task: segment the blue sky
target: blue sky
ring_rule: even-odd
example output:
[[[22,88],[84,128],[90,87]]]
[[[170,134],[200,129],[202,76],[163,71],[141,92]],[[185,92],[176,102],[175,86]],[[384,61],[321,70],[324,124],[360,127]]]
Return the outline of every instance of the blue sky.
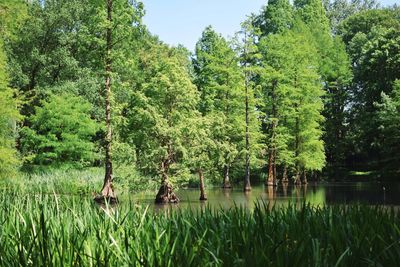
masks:
[[[200,37],[202,32],[206,26],[212,25],[214,29],[225,37],[232,36],[240,29],[240,23],[246,19],[246,16],[252,13],[257,13],[268,0],[142,0],[145,6],[146,14],[144,18],[144,22],[152,33],[158,35],[163,42],[172,45],[182,44],[193,51],[195,44]],[[400,0],[381,0],[383,6],[400,3]]]

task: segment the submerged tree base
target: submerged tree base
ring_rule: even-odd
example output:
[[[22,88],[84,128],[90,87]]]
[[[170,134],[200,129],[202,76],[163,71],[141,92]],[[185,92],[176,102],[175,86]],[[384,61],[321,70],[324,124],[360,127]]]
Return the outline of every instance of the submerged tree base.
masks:
[[[179,199],[173,191],[172,189],[172,185],[167,182],[164,182],[160,187],[160,188],[156,196],[155,203],[160,204],[173,203],[177,203],[180,201]]]
[[[265,182],[265,185],[268,186],[277,186],[278,184],[278,182],[276,180],[274,181],[269,180]]]
[[[95,202],[102,205],[107,204],[114,204],[118,203],[118,198],[116,197],[111,196],[95,195],[93,199]]]
[[[222,186],[223,189],[231,189],[232,187],[229,181],[225,182],[224,182]]]
[[[206,201],[207,200],[207,196],[205,195],[201,195],[199,199],[201,201]]]

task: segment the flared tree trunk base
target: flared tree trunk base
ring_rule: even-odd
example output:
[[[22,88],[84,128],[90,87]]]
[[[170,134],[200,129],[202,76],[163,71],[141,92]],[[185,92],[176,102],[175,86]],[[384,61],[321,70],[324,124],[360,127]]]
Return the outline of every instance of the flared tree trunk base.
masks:
[[[100,194],[94,196],[94,201],[100,204],[114,204],[118,203],[118,199],[113,188],[112,182],[113,181],[110,180],[106,181]]]
[[[252,189],[250,185],[246,185],[243,190],[245,191],[243,192],[250,192]]]
[[[265,183],[266,186],[277,186],[277,185],[276,181],[271,180],[267,180]]]
[[[295,178],[294,183],[296,185],[301,185],[302,183],[300,178]]]
[[[204,175],[202,169],[198,170],[198,171],[200,183],[200,196],[199,200],[202,201],[208,200],[207,199],[207,197],[205,192],[204,179]]]
[[[118,202],[118,198],[109,196],[97,195],[92,199],[97,203],[103,205],[107,204],[111,204],[111,205],[119,203]]]
[[[179,199],[173,191],[172,186],[172,185],[166,182],[164,182],[160,187],[160,188],[156,196],[155,203],[158,204],[177,203],[180,201]]]
[[[249,176],[245,178],[243,190],[244,192],[248,192],[252,190],[251,184],[250,181]]]
[[[232,187],[229,181],[228,182],[224,182],[222,186],[223,189],[231,189]]]
[[[201,201],[206,201],[207,200],[207,196],[205,195],[201,195],[199,199]]]

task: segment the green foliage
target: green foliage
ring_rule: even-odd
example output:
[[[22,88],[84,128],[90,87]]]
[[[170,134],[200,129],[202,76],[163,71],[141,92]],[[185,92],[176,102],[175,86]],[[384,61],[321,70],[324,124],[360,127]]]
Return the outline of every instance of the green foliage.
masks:
[[[261,35],[264,36],[269,34],[280,33],[286,30],[291,28],[294,22],[294,14],[293,7],[288,0],[269,0],[267,6],[263,7],[262,11],[253,19],[253,26],[257,28],[261,31]]]
[[[362,161],[368,164],[375,163],[375,168],[377,168],[376,164],[383,155],[384,148],[383,139],[379,130],[380,125],[377,107],[375,103],[380,102],[381,96],[381,91],[390,96],[392,90],[394,81],[400,78],[399,60],[400,50],[399,42],[400,30],[399,9],[385,9],[381,10],[370,10],[361,12],[354,15],[343,21],[339,28],[339,32],[343,38],[347,46],[347,50],[352,63],[354,76],[352,85],[349,89],[351,108],[349,118],[349,122],[352,126],[348,136],[348,159],[352,161]]]
[[[22,149],[26,162],[35,164],[46,165],[54,165],[67,163],[79,166],[86,166],[92,163],[96,156],[94,143],[92,141],[93,137],[99,129],[98,125],[90,116],[91,105],[80,97],[71,95],[66,93],[61,95],[51,95],[47,101],[42,101],[42,106],[36,107],[35,114],[29,117],[30,127],[25,127],[21,130],[22,138]]]
[[[228,168],[240,157],[240,153],[244,148],[245,126],[244,110],[245,112],[244,79],[238,64],[239,59],[227,41],[221,36],[216,33],[210,26],[203,31],[202,36],[196,45],[195,56],[193,60],[195,76],[195,83],[200,93],[199,111],[205,116],[209,116],[215,118],[219,118],[218,124],[213,125],[212,138],[216,144],[218,153],[216,156],[216,161],[219,167]]]
[[[102,152],[104,133],[99,125],[104,119],[104,71],[107,57],[112,60],[112,68],[109,72],[112,84],[111,107],[115,167],[130,166],[134,177],[141,173],[144,183],[159,175],[171,176],[172,180],[187,183],[199,169],[208,176],[218,180],[223,169],[227,176],[241,177],[249,154],[252,168],[262,170],[266,157],[266,145],[270,153],[275,150],[278,167],[289,167],[293,170],[321,170],[327,160],[330,166],[341,166],[350,162],[385,162],[395,157],[390,147],[395,147],[396,133],[390,121],[396,117],[387,117],[389,107],[395,105],[394,81],[400,78],[400,36],[399,7],[378,9],[375,0],[338,0],[332,1],[310,0],[272,0],[257,14],[245,21],[235,40],[227,41],[209,26],[204,30],[193,55],[183,47],[169,48],[149,32],[142,23],[144,8],[141,2],[133,0],[113,0],[113,20],[107,20],[105,1],[65,0],[3,0],[0,4],[0,141],[0,172],[7,175],[19,165],[16,145],[25,158],[25,165],[63,165],[76,164],[82,166],[101,163],[95,152]],[[112,28],[112,49],[106,48],[105,31]],[[249,146],[246,145],[246,126],[248,126]]]
[[[315,25],[319,28],[325,31],[329,31],[330,28],[329,21],[326,15],[326,12],[321,0],[294,0],[294,7],[296,11],[296,15],[300,17],[303,22],[309,25]]]
[[[19,165],[19,161],[18,154],[15,147],[16,145],[15,139],[17,135],[16,129],[18,120],[21,119],[18,110],[19,101],[15,98],[15,94],[14,90],[10,88],[9,80],[9,65],[7,61],[7,57],[5,44],[10,40],[15,38],[15,32],[26,16],[24,1],[19,1],[3,0],[0,4],[0,89],[0,178],[14,176]]]
[[[2,35],[2,39],[7,40],[12,39],[16,37],[15,34],[16,31],[27,17],[26,4],[23,0],[2,0],[0,4],[0,32]]]
[[[338,26],[342,21],[355,14],[361,11],[372,9],[375,9],[379,7],[379,3],[375,0],[335,0],[331,1],[327,0],[323,2],[325,3],[325,8],[327,12],[327,16],[330,20],[332,31],[336,33]]]
[[[187,58],[178,50],[159,44],[155,44],[148,50],[143,52],[140,63],[145,66],[144,81],[140,89],[132,94],[126,113],[126,130],[130,131],[124,135],[128,143],[135,147],[138,167],[146,173],[179,176],[181,172],[185,173],[184,168],[181,169],[176,165],[182,163],[182,159],[186,157],[187,144],[184,138],[186,129],[191,126],[190,119],[197,116],[198,93],[190,78],[187,68]]]
[[[321,170],[325,163],[325,158],[321,126],[323,119],[321,114],[323,106],[321,98],[323,94],[322,88],[319,84],[318,65],[317,60],[318,56],[315,47],[307,39],[307,32],[299,31],[288,31],[281,34],[271,35],[260,42],[260,48],[263,54],[264,71],[261,76],[264,92],[264,107],[266,126],[269,132],[268,147],[277,150],[277,163],[298,169],[313,170]]]
[[[15,147],[16,125],[17,120],[20,118],[18,113],[16,100],[14,99],[13,92],[8,86],[8,76],[6,72],[6,62],[1,39],[0,41],[0,177],[5,177],[13,174],[19,163]]]
[[[378,108],[378,115],[380,127],[379,128],[382,134],[383,151],[383,155],[386,163],[386,168],[391,168],[399,170],[400,162],[400,158],[398,154],[400,147],[400,84],[400,80],[396,80],[391,95],[388,95],[382,92],[382,100],[380,104],[377,104]]]
[[[5,266],[18,264],[22,265],[49,266],[75,265],[79,266],[98,265],[123,266],[195,266],[216,265],[233,266],[245,263],[251,266],[264,266],[268,264],[275,266],[336,266],[366,265],[397,266],[400,248],[398,241],[400,234],[397,226],[400,221],[399,214],[392,209],[362,206],[333,206],[317,207],[292,205],[280,208],[272,208],[267,204],[257,205],[252,212],[240,207],[236,207],[226,210],[206,208],[197,212],[190,210],[169,210],[156,212],[146,207],[137,206],[132,202],[114,207],[94,207],[91,199],[66,196],[42,194],[31,196],[24,196],[8,191],[2,191],[0,195],[2,226],[0,233],[0,264]]]

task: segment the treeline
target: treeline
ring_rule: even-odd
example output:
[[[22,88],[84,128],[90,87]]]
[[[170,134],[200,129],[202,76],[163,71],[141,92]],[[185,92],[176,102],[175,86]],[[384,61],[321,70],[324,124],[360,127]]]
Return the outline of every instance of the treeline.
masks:
[[[272,0],[256,14],[250,15],[234,38],[228,41],[210,27],[205,28],[192,54],[184,47],[169,47],[148,31],[142,21],[145,11],[142,3],[134,0],[109,0],[105,1],[71,0],[22,1],[2,0],[0,4],[0,62],[0,175],[9,176],[20,167],[27,170],[44,166],[57,168],[65,166],[81,167],[107,165],[110,178],[112,174],[111,161],[119,165],[132,166],[144,176],[161,177],[163,182],[186,182],[194,175],[198,175],[202,186],[206,176],[228,188],[231,180],[244,180],[244,190],[250,190],[250,173],[266,175],[266,184],[275,185],[278,179],[300,183],[324,169],[341,168],[397,169],[400,164],[400,82],[395,80],[400,78],[400,11],[399,7],[381,8],[372,0],[356,1],[337,0],[329,3],[318,0]],[[111,120],[106,120],[105,108],[111,111]]]

